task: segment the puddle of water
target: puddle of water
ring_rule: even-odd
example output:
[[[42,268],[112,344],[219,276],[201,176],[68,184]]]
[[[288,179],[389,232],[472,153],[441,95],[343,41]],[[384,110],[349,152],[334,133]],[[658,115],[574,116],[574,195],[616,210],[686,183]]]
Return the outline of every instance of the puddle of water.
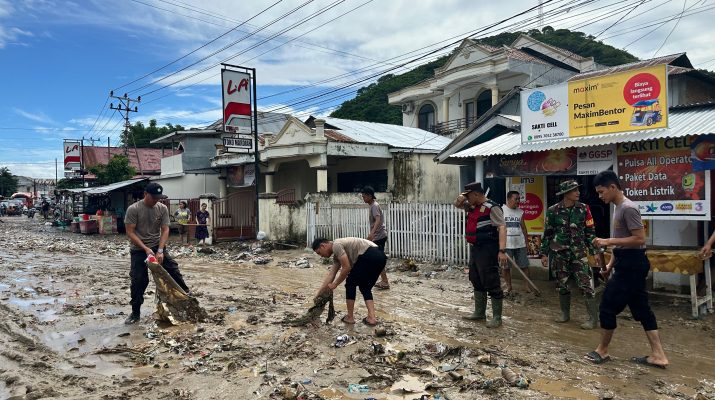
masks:
[[[43,297],[29,298],[22,298],[12,297],[8,300],[9,303],[22,308],[28,308],[39,305],[56,304],[64,304],[67,300],[64,298]]]
[[[10,288],[11,287],[7,284],[0,283],[0,291],[2,291],[6,290]]]

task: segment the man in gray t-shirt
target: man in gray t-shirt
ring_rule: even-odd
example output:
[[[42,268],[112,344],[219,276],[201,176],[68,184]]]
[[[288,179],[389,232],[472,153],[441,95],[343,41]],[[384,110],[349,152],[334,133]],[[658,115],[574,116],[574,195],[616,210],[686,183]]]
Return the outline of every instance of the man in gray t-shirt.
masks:
[[[369,186],[365,186],[362,191],[362,200],[370,206],[369,213],[369,221],[370,231],[367,238],[369,240],[376,244],[383,253],[385,252],[385,246],[387,239],[387,232],[386,232],[384,215],[379,205],[376,200],[374,189]],[[380,281],[375,284],[375,288],[384,290],[390,288],[390,287],[385,267],[381,273],[380,277],[381,277]]]
[[[130,274],[131,282],[130,287],[132,312],[125,322],[127,324],[132,324],[138,321],[140,317],[140,309],[144,299],[144,294],[149,282],[147,267],[144,261],[150,256],[154,256],[157,260],[175,281],[185,292],[190,293],[184,281],[177,264],[169,255],[165,248],[169,234],[169,213],[167,207],[158,201],[167,197],[163,192],[162,186],[153,182],[146,186],[143,199],[132,204],[127,210],[124,221],[127,235],[130,240],[130,249],[131,265]]]
[[[613,238],[594,238],[594,245],[601,248],[613,246],[613,255],[605,267],[604,276],[613,271],[606,284],[599,309],[599,318],[602,330],[600,343],[595,350],[585,355],[585,358],[595,364],[601,364],[610,360],[608,349],[617,325],[617,317],[628,305],[634,320],[641,322],[652,351],[648,356],[631,357],[631,361],[638,364],[665,369],[669,363],[663,349],[659,335],[657,321],[650,307],[646,290],[646,281],[650,268],[650,263],[645,252],[645,234],[638,206],[624,196],[618,177],[613,171],[603,171],[594,178],[594,185],[600,198],[607,204],[613,203],[616,207],[613,218]]]

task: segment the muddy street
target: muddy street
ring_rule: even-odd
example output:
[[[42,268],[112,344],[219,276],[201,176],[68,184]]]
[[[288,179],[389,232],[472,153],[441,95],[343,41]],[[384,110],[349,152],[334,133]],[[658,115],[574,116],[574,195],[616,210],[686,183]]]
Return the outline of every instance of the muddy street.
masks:
[[[152,317],[155,285],[149,283],[140,323],[129,326],[122,324],[129,311],[129,260],[127,240],[122,236],[83,236],[62,231],[25,218],[10,217],[0,224],[0,389],[0,398],[29,399],[54,398],[110,399],[136,398],[183,399],[420,399],[424,394],[443,399],[513,398],[544,399],[561,398],[584,399],[715,399],[715,317],[691,321],[687,302],[664,297],[651,298],[671,365],[665,371],[629,363],[629,357],[647,354],[649,349],[640,325],[626,311],[619,319],[609,362],[598,367],[583,360],[583,355],[595,348],[600,332],[578,329],[586,310],[579,300],[574,302],[573,321],[564,325],[551,322],[559,307],[552,283],[538,280],[542,297],[520,291],[505,301],[504,326],[495,330],[459,318],[472,310],[471,287],[461,266],[416,264],[416,269],[402,271],[402,260],[388,260],[392,289],[374,292],[379,323],[377,330],[358,321],[367,314],[359,295],[356,304],[356,325],[346,325],[339,320],[345,315],[344,287],[335,290],[336,319],[325,325],[327,310],[317,322],[305,327],[284,326],[280,321],[302,315],[310,307],[327,267],[316,254],[269,243],[222,243],[204,253],[170,244],[169,251],[178,260],[185,280],[209,316],[205,323],[172,325],[157,324]],[[515,382],[504,366],[521,378]]]

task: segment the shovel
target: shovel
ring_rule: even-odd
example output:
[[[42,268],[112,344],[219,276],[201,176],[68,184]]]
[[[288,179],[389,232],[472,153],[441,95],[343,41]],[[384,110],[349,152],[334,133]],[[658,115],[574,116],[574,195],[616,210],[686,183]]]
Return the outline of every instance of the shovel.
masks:
[[[534,291],[537,296],[538,296],[542,295],[540,291],[536,286],[526,275],[510,256],[507,254],[505,254],[508,260],[514,268],[515,269],[519,272],[528,284]]]

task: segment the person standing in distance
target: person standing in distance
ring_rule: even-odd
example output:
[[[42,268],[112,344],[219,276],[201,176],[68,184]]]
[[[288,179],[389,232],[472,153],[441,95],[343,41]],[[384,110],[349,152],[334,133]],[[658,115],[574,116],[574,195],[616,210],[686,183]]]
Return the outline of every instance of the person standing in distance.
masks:
[[[139,321],[141,306],[144,300],[144,294],[149,282],[148,271],[145,261],[149,256],[154,256],[157,260],[183,290],[189,294],[190,292],[182,277],[178,265],[169,255],[165,248],[169,235],[169,211],[167,207],[158,201],[167,197],[163,192],[162,186],[153,182],[146,186],[143,199],[129,206],[126,212],[125,221],[126,234],[130,240],[130,249],[131,265],[130,274],[131,282],[130,287],[132,312],[126,320],[124,324],[132,324]]]
[[[384,221],[384,215],[379,205],[376,200],[374,189],[369,186],[363,188],[361,193],[363,201],[370,206],[369,219],[370,232],[367,238],[369,240],[376,244],[379,249],[384,253],[387,239],[387,234]],[[376,283],[374,287],[378,289],[385,290],[390,288],[390,287],[385,267],[382,271],[380,277],[380,281]]]
[[[523,217],[524,211],[519,208],[520,200],[520,193],[517,191],[508,191],[506,206],[503,210],[504,218],[506,226],[506,254],[510,256],[522,271],[529,277],[529,263],[526,245],[528,236],[527,231]],[[504,264],[502,271],[504,279],[507,286],[507,292],[512,292],[511,264],[508,262]],[[527,292],[529,290],[527,285]]]
[[[507,263],[506,252],[506,229],[503,212],[499,205],[487,198],[483,187],[478,181],[465,185],[465,191],[457,197],[453,205],[467,212],[465,235],[467,241],[470,245],[469,266],[469,278],[473,286],[474,292],[475,308],[473,314],[463,317],[468,320],[486,320],[486,313],[487,293],[491,297],[492,305],[493,319],[487,322],[487,328],[495,328],[501,326],[503,299],[499,270],[499,266]]]
[[[594,245],[598,247],[613,246],[613,255],[605,267],[604,276],[613,271],[607,282],[601,300],[599,317],[602,330],[600,342],[595,350],[585,355],[586,359],[598,365],[610,360],[608,349],[617,325],[616,317],[628,306],[634,319],[640,322],[644,330],[651,349],[650,356],[632,357],[631,361],[640,364],[664,369],[669,363],[660,340],[656,318],[649,305],[646,289],[646,280],[650,267],[645,248],[645,232],[638,206],[624,195],[619,179],[613,171],[603,171],[594,178],[594,185],[601,199],[606,203],[615,205],[613,216],[613,238],[594,238]]]

